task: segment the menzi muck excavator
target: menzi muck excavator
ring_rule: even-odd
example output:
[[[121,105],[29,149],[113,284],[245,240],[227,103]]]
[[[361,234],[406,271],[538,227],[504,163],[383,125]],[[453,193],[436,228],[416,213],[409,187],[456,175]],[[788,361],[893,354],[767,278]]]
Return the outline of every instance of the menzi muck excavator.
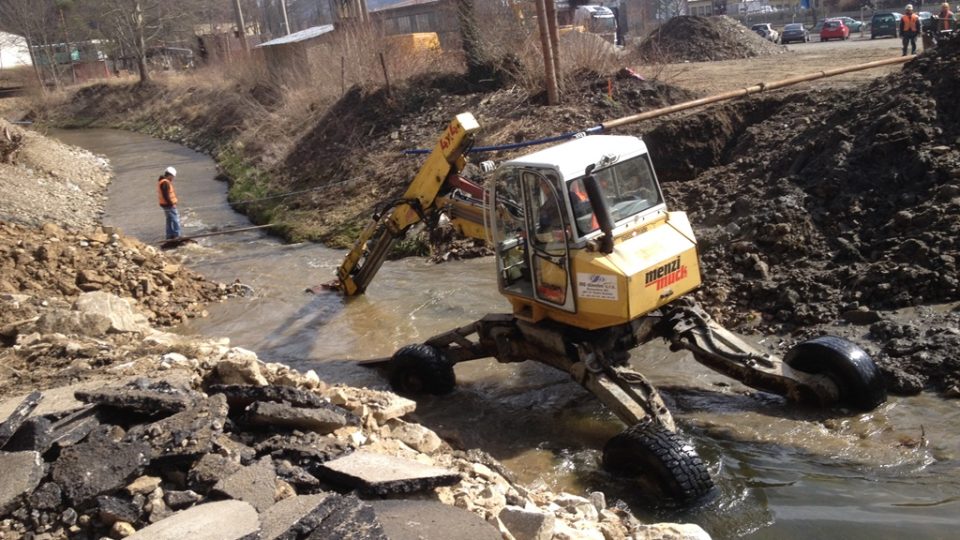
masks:
[[[503,363],[534,360],[569,373],[573,379],[595,395],[629,427],[607,443],[603,451],[603,466],[615,474],[634,477],[649,491],[680,504],[690,504],[713,490],[713,480],[694,447],[679,436],[672,416],[652,383],[628,365],[631,350],[656,338],[667,340],[673,350],[688,350],[699,363],[759,390],[778,394],[796,402],[869,411],[887,400],[879,369],[861,348],[837,337],[825,336],[800,343],[781,358],[759,352],[716,323],[686,295],[701,285],[697,243],[685,212],[668,211],[644,141],[632,136],[588,135],[502,163],[480,186],[460,176],[479,125],[471,114],[463,113],[449,124],[402,198],[381,208],[337,271],[339,288],[347,295],[363,294],[392,246],[415,223],[435,224],[442,214],[465,236],[486,239],[494,248],[499,290],[512,305],[512,313],[494,314],[397,351],[389,361],[391,385],[400,392],[444,394],[454,390],[456,363],[492,357]],[[635,117],[615,121],[619,126]]]

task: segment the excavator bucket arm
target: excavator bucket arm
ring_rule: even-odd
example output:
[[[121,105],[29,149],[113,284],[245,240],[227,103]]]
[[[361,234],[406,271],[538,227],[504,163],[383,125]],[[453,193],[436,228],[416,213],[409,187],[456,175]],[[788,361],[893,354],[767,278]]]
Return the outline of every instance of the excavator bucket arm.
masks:
[[[361,233],[354,245],[337,271],[338,285],[346,296],[363,294],[384,261],[394,243],[403,236],[409,227],[423,220],[437,210],[437,199],[441,190],[450,177],[462,171],[466,164],[465,153],[472,143],[473,135],[480,127],[471,113],[461,113],[452,120],[401,198],[391,202],[377,213]]]

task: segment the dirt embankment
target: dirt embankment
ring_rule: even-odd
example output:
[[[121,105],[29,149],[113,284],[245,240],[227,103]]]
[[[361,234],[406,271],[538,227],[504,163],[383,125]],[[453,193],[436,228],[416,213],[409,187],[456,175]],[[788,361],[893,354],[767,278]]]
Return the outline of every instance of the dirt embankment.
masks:
[[[383,89],[352,88],[336,104],[311,104],[303,114],[292,120],[284,116],[285,102],[267,88],[216,88],[175,80],[144,87],[113,84],[91,86],[77,92],[64,103],[49,103],[36,109],[37,119],[61,125],[115,127],[144,131],[212,154],[232,181],[231,201],[256,221],[280,223],[272,229],[290,240],[317,240],[339,247],[350,245],[358,229],[367,222],[375,205],[401,193],[415,173],[422,159],[401,153],[410,148],[432,148],[445,126],[459,113],[473,112],[483,128],[478,145],[494,145],[535,139],[593,126],[603,120],[693,98],[696,94],[653,80],[641,80],[625,72],[611,77],[582,72],[564,89],[566,106],[541,108],[544,96],[528,94],[515,88],[479,93],[458,74],[443,74],[412,80],[392,88],[389,94]],[[316,190],[296,196],[251,203],[247,201],[303,190]],[[503,159],[517,153],[491,153],[478,159]]]
[[[756,325],[767,331],[808,329],[838,319],[869,326],[868,337],[895,390],[913,392],[931,386],[953,395],[960,395],[960,364],[953,353],[960,342],[956,329],[960,314],[947,307],[924,311],[913,319],[880,311],[960,301],[957,261],[960,256],[960,131],[958,121],[960,47],[952,45],[917,58],[899,72],[877,80],[858,92],[829,91],[766,97],[727,105],[658,126],[647,138],[670,197],[690,213],[697,229],[708,285],[699,295],[724,320]]]

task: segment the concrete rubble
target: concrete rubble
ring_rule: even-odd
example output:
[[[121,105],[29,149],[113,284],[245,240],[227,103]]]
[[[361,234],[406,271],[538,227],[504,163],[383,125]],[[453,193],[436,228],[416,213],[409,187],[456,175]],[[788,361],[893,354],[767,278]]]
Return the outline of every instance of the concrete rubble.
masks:
[[[137,305],[113,294],[132,294],[121,277],[109,278],[114,266],[96,266],[81,278],[68,273],[61,295],[36,295],[53,275],[29,269],[41,251],[48,259],[64,244],[77,244],[67,261],[80,260],[79,236],[47,226],[47,240],[15,249],[13,270],[2,279],[13,289],[33,293],[0,293],[0,401],[0,471],[0,539],[205,538],[326,539],[447,538],[628,538],[636,534],[640,523],[623,511],[605,508],[595,500],[524,487],[511,480],[502,465],[482,452],[456,450],[431,430],[410,420],[417,403],[390,392],[328,384],[311,371],[304,374],[281,364],[263,363],[253,351],[228,346],[230,341],[179,336],[146,325],[180,320],[178,306],[194,305],[208,293],[227,295],[228,290],[204,284],[144,246],[96,232],[83,241],[128,270],[149,267],[154,284],[140,290]],[[181,281],[192,283],[180,298],[194,298],[184,305],[173,300]],[[83,302],[78,284],[102,286]],[[664,538],[698,538],[692,533],[678,537],[672,529]]]
[[[205,538],[215,529],[218,538],[317,539],[341,536],[349,538],[484,538],[629,538],[638,524],[609,509],[596,510],[596,499],[522,488],[497,471],[500,466],[480,452],[456,452],[427,428],[395,416],[411,409],[410,401],[381,391],[322,385],[324,390],[284,386],[223,385],[219,360],[235,365],[226,350],[198,360],[196,372],[185,365],[155,378],[131,377],[124,382],[95,389],[76,387],[73,408],[56,408],[48,415],[37,416],[38,406],[19,428],[55,430],[54,426],[82,422],[95,424],[78,438],[47,435],[35,451],[1,452],[0,461],[17,461],[18,481],[8,481],[0,492],[4,512],[0,524],[2,538],[19,538],[29,533],[48,535],[44,538]],[[338,426],[329,433],[319,433],[297,425],[250,423],[250,408],[254,406],[339,414]],[[424,525],[411,530],[406,516],[419,516]],[[156,366],[164,356],[158,353],[141,367]],[[4,401],[0,406],[8,414],[17,407]],[[278,374],[261,363],[259,374]],[[677,538],[697,538],[696,533]],[[433,529],[436,536],[422,536]]]

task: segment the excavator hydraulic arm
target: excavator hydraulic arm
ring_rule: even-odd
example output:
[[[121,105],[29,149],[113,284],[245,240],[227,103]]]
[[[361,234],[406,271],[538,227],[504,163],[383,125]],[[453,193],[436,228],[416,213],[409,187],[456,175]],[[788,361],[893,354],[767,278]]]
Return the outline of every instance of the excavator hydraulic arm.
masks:
[[[462,171],[466,164],[465,153],[472,143],[473,135],[480,127],[471,113],[461,113],[452,120],[407,189],[402,198],[391,202],[379,210],[361,234],[337,271],[338,285],[345,295],[350,296],[363,293],[381,266],[394,243],[403,236],[409,227],[423,220],[437,209],[438,194],[450,177]]]

